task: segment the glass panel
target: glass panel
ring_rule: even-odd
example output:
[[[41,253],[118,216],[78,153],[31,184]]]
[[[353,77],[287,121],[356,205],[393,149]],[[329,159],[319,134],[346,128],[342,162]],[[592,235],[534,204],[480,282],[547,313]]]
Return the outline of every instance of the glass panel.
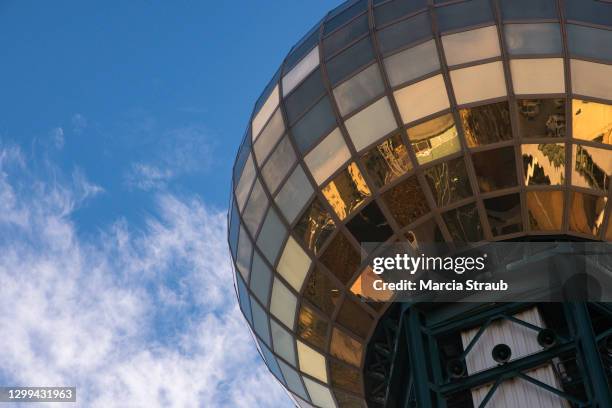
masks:
[[[248,292],[246,287],[241,277],[236,275],[236,280],[237,284],[239,304],[243,314],[252,326],[252,320],[251,309]]]
[[[564,183],[565,169],[565,146],[561,143],[556,144],[525,144],[521,146],[523,159],[524,181],[526,185],[561,185]]]
[[[384,242],[393,234],[393,230],[391,229],[376,202],[372,202],[366,206],[347,223],[347,228],[356,239],[360,242]]]
[[[506,46],[510,55],[545,54],[562,54],[561,30],[558,23],[539,23],[537,24],[509,24],[504,26],[504,31]]]
[[[408,123],[449,108],[449,102],[444,81],[442,75],[435,76],[406,87],[394,92],[394,96],[401,116],[404,123]]]
[[[344,361],[357,367],[360,367],[363,351],[363,345],[359,342],[336,328],[333,329],[333,330],[330,348],[330,354]]]
[[[282,223],[275,210],[270,207],[257,240],[257,245],[271,264],[274,265],[283,242],[287,234],[287,231],[285,227]]]
[[[420,248],[424,249],[425,246],[438,242],[444,242],[445,240],[435,220],[432,218],[422,223],[408,231],[405,234],[407,241],[416,249]]]
[[[299,374],[289,366],[282,361],[283,360],[278,360],[279,365],[288,387],[290,391],[296,394],[304,399],[308,399],[306,394],[305,389],[301,381]]]
[[[571,78],[573,92],[577,94],[595,97],[605,99],[612,99],[612,81],[608,80],[612,77],[612,65],[607,65],[571,59],[570,61],[572,77]]]
[[[342,392],[339,390],[334,390],[334,394],[339,406],[343,408],[363,408],[363,399],[359,397],[354,396],[354,395]]]
[[[285,329],[277,323],[272,319],[270,319],[270,323],[273,342],[275,351],[279,356],[283,358],[287,361],[294,366],[296,366],[296,353],[294,343],[294,339],[292,335]]]
[[[335,126],[336,122],[329,99],[327,96],[320,101],[303,117],[296,124],[292,129],[293,135],[299,150],[303,153],[310,149],[323,135],[327,133]]]
[[[379,69],[377,64],[373,64],[345,82],[341,84],[333,90],[334,96],[339,108],[340,112],[343,116],[363,106],[384,92],[384,86],[381,78]]]
[[[514,147],[510,146],[497,149],[479,152],[472,155],[472,159],[479,187],[481,193],[484,193],[506,188],[517,186],[517,182],[516,165]]]
[[[280,275],[299,293],[311,263],[311,259],[295,240],[290,236],[286,244],[277,268]]]
[[[284,99],[287,116],[289,123],[292,124],[308,109],[325,93],[321,71],[317,68],[288,96]]]
[[[242,174],[237,187],[235,191],[236,196],[236,200],[238,204],[240,211],[242,211],[247,199],[252,185],[255,178],[255,167],[252,156],[253,155],[249,155],[247,160]]]
[[[359,151],[378,140],[392,131],[397,128],[397,125],[387,98],[384,97],[345,121],[346,128],[355,147]]]
[[[464,198],[472,196],[472,192],[467,174],[463,157],[461,157],[437,165],[425,170],[425,176],[436,200],[438,206],[444,206]]]
[[[546,137],[565,137],[566,131],[565,108],[565,99],[521,99],[517,100],[518,122],[519,133],[523,138]]]
[[[408,129],[408,136],[411,141],[419,164],[423,164],[446,156],[461,150],[461,147],[457,131],[452,114],[447,114],[442,116],[428,121]]]
[[[321,262],[326,266],[328,270],[338,278],[343,284],[347,284],[360,264],[360,255],[340,231],[333,239],[321,258]]]
[[[362,35],[368,32],[368,15],[366,13],[353,20],[345,26],[324,39],[323,38],[324,52],[326,58],[334,54]]]
[[[563,212],[563,204],[564,200],[562,191],[529,191],[527,194],[527,203],[529,215],[529,221],[531,230],[536,231],[555,231],[561,229]]]
[[[422,13],[387,27],[377,32],[380,50],[383,54],[413,43],[432,37],[431,24],[428,13]],[[405,4],[411,3],[404,0]]]
[[[612,151],[591,147],[579,145],[574,145],[573,153],[572,180],[573,185],[585,188],[590,188],[604,192],[608,192],[610,181],[610,177],[612,174]]]
[[[264,341],[266,345],[270,346],[270,331],[268,317],[265,311],[254,298],[251,298],[251,303],[253,318],[253,326],[255,331],[260,338]]]
[[[334,86],[359,68],[366,65],[375,58],[370,38],[366,37],[330,60],[326,62],[329,79]]]
[[[585,57],[596,59],[612,60],[612,47],[609,45],[612,44],[612,31],[570,24],[567,25],[568,44],[570,55]]]
[[[469,147],[474,147],[512,139],[512,132],[510,118],[509,106],[507,102],[501,102],[471,108],[461,109],[459,112],[466,140]]]
[[[384,193],[382,196],[389,210],[401,228],[410,224],[429,212],[429,207],[416,176],[412,176]]]
[[[253,149],[256,157],[259,164],[263,163],[273,148],[275,146],[285,130],[282,115],[280,109],[277,109],[268,123],[261,133],[254,145]]]
[[[229,224],[229,243],[231,250],[232,256],[234,260],[236,259],[237,249],[238,236],[240,227],[240,219],[238,209],[235,200],[232,200],[231,205],[231,213]]]
[[[304,246],[308,248],[317,254],[326,241],[329,236],[335,228],[335,224],[331,217],[330,213],[324,208],[319,199],[315,199],[307,210],[302,216],[294,228],[294,232]]]
[[[312,345],[325,350],[328,326],[328,322],[315,313],[314,310],[303,304],[302,305],[299,312],[298,325],[297,333],[300,338]]]
[[[434,40],[431,40],[424,43],[390,56],[384,59],[384,64],[391,87],[413,80],[440,69],[440,64]]]
[[[314,377],[323,382],[327,382],[327,376],[325,358],[322,354],[298,340],[297,342],[297,346],[300,368],[301,371]]]
[[[306,387],[313,403],[318,406],[325,408],[336,408],[333,398],[328,388],[321,385],[309,379],[310,378],[303,377]]]
[[[402,141],[399,134],[387,139],[377,146],[371,149],[363,156],[362,161],[370,177],[378,188],[383,186],[412,169],[412,165],[406,147]]]
[[[243,215],[243,221],[253,236],[255,235],[264,216],[268,203],[263,187],[260,181],[257,179],[253,188],[249,199]]]
[[[367,9],[367,0],[356,0],[358,1],[346,2],[331,11],[328,16],[328,19],[325,23],[324,36],[340,27]]]
[[[317,45],[309,53],[284,76],[282,80],[283,90],[283,96],[287,95],[297,85],[311,72],[319,65],[319,50]]]
[[[319,42],[320,22],[319,22],[311,28],[292,48],[284,63],[284,68],[285,72],[296,66],[302,59],[306,59],[304,56],[312,50]]]
[[[438,26],[440,31],[447,31],[494,21],[492,11],[491,12],[489,1],[485,0],[473,0],[459,3],[437,8],[435,10]]]
[[[330,368],[331,384],[335,387],[351,391],[356,393],[363,394],[363,391],[361,385],[360,372],[358,370],[334,360],[330,360]]]
[[[270,350],[264,345],[260,342],[258,342],[259,345],[266,364],[274,376],[282,383],[284,383],[284,380],[276,359]]]
[[[289,223],[292,223],[312,195],[314,190],[307,178],[301,166],[298,165],[279,192],[274,200]]]
[[[606,1],[595,1],[573,0],[566,0],[564,1],[566,12],[566,18],[570,20],[575,20],[588,22],[603,25],[612,26],[612,6]]]
[[[538,19],[557,19],[556,0],[501,0],[501,9],[504,20]]]
[[[487,214],[488,220],[491,230],[493,236],[497,236],[509,234],[522,231],[521,205],[520,198],[521,197],[517,194],[502,196],[483,200]]]
[[[353,162],[341,173],[323,188],[322,192],[340,219],[344,219],[358,207],[360,206],[367,197],[371,195],[370,190],[365,181],[356,164]]]
[[[253,293],[263,305],[267,305],[270,293],[272,273],[261,257],[257,252],[254,252],[250,283],[250,287]]]
[[[241,226],[240,231],[238,247],[236,265],[240,273],[247,282],[250,271],[251,259],[251,255],[253,251],[252,242],[248,236],[245,228]]]
[[[573,138],[592,141],[607,144],[612,144],[612,105],[608,105],[594,102],[572,99],[573,124]]]
[[[297,303],[297,298],[279,279],[275,278],[272,291],[272,295],[270,307],[270,312],[290,329],[292,329],[295,321],[295,314]]]
[[[376,25],[379,26],[392,21],[404,15],[407,15],[427,7],[427,0],[412,0],[408,1],[404,0],[392,0],[374,8],[374,14]]]
[[[315,180],[319,185],[323,182],[350,158],[350,152],[339,129],[337,128],[326,137],[310,152],[306,156],[304,160]]]
[[[499,37],[496,26],[490,26],[483,28],[442,36],[442,43],[447,62],[449,66],[495,57],[500,55]]]
[[[329,276],[328,276],[318,268],[315,268],[309,277],[305,286],[305,289],[303,294],[304,298],[308,300],[316,306],[328,316],[331,317],[339,301],[340,295],[339,289]]]
[[[549,59],[519,59],[510,61],[510,68],[512,76],[513,86],[515,94],[541,94],[564,93],[565,89],[564,70],[563,59],[559,58],[551,58]]]
[[[237,185],[244,168],[245,163],[251,152],[251,132],[249,127],[245,133],[246,133],[240,145],[232,173],[233,179],[232,179],[234,188]]]
[[[502,62],[493,62],[491,63],[455,70],[450,72],[451,79],[456,98],[458,104],[463,104],[505,96],[507,94]]]
[[[343,303],[337,318],[338,323],[360,337],[366,339],[374,322],[373,318],[357,303],[347,298]]]
[[[252,128],[253,140],[255,140],[266,123],[278,105],[279,99],[278,85],[276,85],[271,93],[268,97],[266,101],[258,112],[253,119],[252,124]]]
[[[443,214],[443,218],[451,235],[453,242],[457,243],[478,242],[484,239],[483,233],[476,205],[472,204],[469,204]]]
[[[569,228],[573,231],[591,235],[597,236],[603,223],[607,198],[584,193],[574,192],[572,196],[572,204],[570,210]]]

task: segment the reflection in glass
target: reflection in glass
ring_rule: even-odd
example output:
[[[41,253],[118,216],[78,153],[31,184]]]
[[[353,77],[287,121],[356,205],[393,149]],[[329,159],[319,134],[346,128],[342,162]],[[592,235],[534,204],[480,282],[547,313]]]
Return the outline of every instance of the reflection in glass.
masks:
[[[545,94],[560,94],[565,92],[565,84],[564,63],[562,58],[550,58],[536,59],[530,58],[528,59],[514,59],[510,61],[510,70],[512,78],[514,93],[518,95]]]
[[[368,32],[368,17],[367,13],[361,15],[327,37],[323,39],[323,47],[326,58],[337,52],[362,35]]]
[[[325,361],[325,357],[320,353],[302,342],[298,340],[297,343],[298,358],[301,371],[314,377],[323,382],[327,382],[327,374]]]
[[[251,298],[251,306],[253,317],[253,327],[258,336],[264,341],[266,345],[271,346],[270,338],[270,334],[269,323],[268,317],[265,311],[254,298]]]
[[[602,191],[608,191],[610,179],[612,172],[612,151],[603,149],[579,145],[574,145],[573,154],[572,177],[572,184],[576,186],[587,188],[591,188]]]
[[[300,291],[312,261],[306,253],[293,237],[290,235],[277,266],[277,270],[282,277],[298,292]]]
[[[503,66],[501,62],[497,61],[488,63],[450,71],[451,80],[456,99],[459,105],[501,97],[507,95]]]
[[[463,129],[469,148],[512,139],[512,134],[510,118],[509,107],[507,102],[500,102],[481,106],[459,110]]]
[[[313,192],[313,188],[307,178],[304,171],[300,165],[298,165],[279,192],[274,200],[289,223],[292,223],[295,218],[306,204]]]
[[[257,245],[264,254],[270,263],[274,265],[276,261],[279,251],[287,233],[287,231],[276,212],[271,206],[267,214],[257,240]]]
[[[396,86],[401,84],[418,78],[435,71],[439,70],[440,66],[439,60],[434,39],[424,43],[392,55],[384,59],[384,64],[391,86]]]
[[[263,163],[282,135],[285,129],[282,116],[281,110],[277,109],[255,142],[253,148],[253,150],[259,164]]]
[[[352,73],[374,60],[374,55],[370,37],[366,37],[334,57],[326,63],[329,79],[334,86]]]
[[[597,236],[604,221],[605,210],[607,199],[606,197],[598,196],[576,192],[572,194],[572,203],[570,209],[570,213],[569,226],[570,230],[586,234]]]
[[[304,246],[310,249],[316,254],[334,229],[335,225],[328,211],[324,208],[319,199],[315,199],[310,206],[304,213],[294,228],[295,235],[300,239]]]
[[[343,392],[339,390],[333,390],[336,397],[336,401],[338,402],[339,407],[348,408],[361,408],[363,407],[362,403],[363,399],[354,395]]]
[[[412,176],[385,192],[382,196],[390,211],[394,218],[401,227],[405,227],[429,212],[429,207],[423,192],[416,176]]]
[[[573,93],[608,100],[612,99],[612,84],[609,80],[612,75],[612,65],[574,59],[570,59],[570,63],[572,86]]]
[[[297,159],[294,150],[288,137],[286,137],[281,141],[264,166],[262,171],[262,175],[269,191],[274,192],[285,177]]]
[[[326,338],[328,326],[328,322],[319,316],[310,308],[302,303],[299,314],[298,321],[298,336],[310,344],[322,349],[325,349]]]
[[[359,151],[370,145],[397,128],[397,124],[393,114],[387,97],[383,97],[345,121],[345,125],[355,148]]]
[[[357,367],[360,367],[363,351],[363,345],[358,341],[336,328],[333,328],[330,350],[331,355]]]
[[[468,197],[472,195],[472,191],[467,174],[463,157],[460,157],[437,165],[425,170],[425,176],[432,191],[435,199],[438,206],[445,206],[463,198]]]
[[[266,210],[268,202],[262,185],[260,181],[256,180],[255,184],[252,190],[243,215],[243,222],[254,237],[257,232]]]
[[[296,364],[296,355],[294,343],[294,337],[285,329],[274,320],[270,318],[270,323],[273,343],[274,347],[274,351],[281,357],[290,363],[295,366]]]
[[[265,263],[261,257],[256,251],[253,255],[253,260],[251,273],[250,286],[253,293],[263,305],[267,305],[270,293],[272,273],[269,267]]]
[[[565,106],[565,99],[554,98],[552,99],[521,99],[517,100],[518,124],[520,135],[524,138],[547,137],[564,137],[566,133]]]
[[[321,257],[321,261],[327,268],[331,272],[344,284],[347,284],[353,275],[360,263],[360,255],[353,247],[345,236],[340,231],[333,239]]]
[[[570,55],[592,58],[600,60],[612,60],[612,50],[610,46],[612,42],[612,31],[608,30],[589,27],[571,24],[567,24],[568,46]]]
[[[317,184],[321,184],[332,174],[350,158],[350,152],[339,129],[338,127],[327,136],[312,150],[305,156],[304,160]]]
[[[363,391],[361,387],[360,374],[359,370],[356,369],[334,360],[330,360],[330,366],[331,382],[333,386],[354,392],[359,394],[363,394]]]
[[[308,277],[303,294],[304,298],[308,300],[316,306],[329,317],[331,317],[340,299],[340,291],[332,279],[318,268],[315,268],[312,274]]]
[[[335,403],[329,388],[326,387],[304,376],[303,379],[307,389],[312,402],[317,406],[326,407],[335,407]]]
[[[365,199],[372,194],[356,164],[353,162],[342,172],[323,188],[322,192],[325,197],[340,219],[344,219],[358,207],[362,204]]]
[[[556,0],[501,0],[501,9],[504,20],[538,19],[557,19]]]
[[[447,62],[449,66],[495,57],[500,55],[500,50],[497,27],[494,25],[473,30],[465,31],[453,34],[442,36],[442,42]]]
[[[248,282],[249,272],[250,274],[251,259],[251,255],[253,251],[253,246],[245,228],[241,225],[240,229],[237,254],[236,265],[244,280]]]
[[[442,116],[428,121],[408,129],[408,135],[416,154],[419,164],[423,164],[446,156],[459,151],[461,148],[456,127],[453,118],[452,114],[446,114]]]
[[[504,235],[522,231],[522,222],[520,196],[515,194],[482,200],[484,204],[492,234],[494,236]]]
[[[356,239],[360,242],[384,242],[394,233],[390,226],[389,226],[378,205],[375,200],[366,206],[347,223],[347,228]]]
[[[612,105],[574,99],[572,101],[572,117],[573,137],[577,139],[587,140],[607,144],[612,144]]]
[[[371,267],[367,265],[364,270],[360,272],[358,276],[350,287],[350,292],[359,298],[363,300],[377,302],[386,302],[390,301],[394,294],[391,290],[382,290],[376,291],[371,289],[374,281],[380,279],[380,276],[374,273]],[[375,309],[383,303],[370,303],[369,305]]]
[[[472,1],[458,3],[436,8],[435,11],[440,31],[447,31],[485,23],[494,21],[493,15],[489,1],[483,0],[470,0]]]
[[[516,164],[514,151],[514,147],[509,146],[501,148],[474,153],[472,159],[479,187],[482,193],[489,192],[505,188],[517,186]]]
[[[375,7],[374,12],[375,21],[377,26],[381,26],[394,20],[401,16],[413,13],[419,10],[427,7],[427,0],[414,0],[410,1],[400,0],[392,0]],[[427,25],[430,31],[431,30],[429,21],[427,21]],[[420,17],[423,14],[419,14]]]
[[[288,387],[290,391],[296,394],[303,399],[307,399],[306,391],[301,381],[298,373],[292,368],[281,360],[279,358],[278,363],[282,373]]]
[[[447,212],[442,215],[445,222],[451,235],[453,242],[457,243],[476,242],[480,241],[484,238],[476,204],[469,204]]]
[[[320,68],[317,68],[289,95],[284,98],[286,112],[289,124],[293,124],[309,108],[325,93],[325,88],[323,83],[323,79]]]
[[[530,229],[533,231],[555,231],[560,230],[562,225],[563,207],[564,200],[562,191],[527,191],[527,201]]]
[[[564,183],[565,171],[565,145],[561,143],[555,144],[525,144],[521,146],[522,151],[524,180],[525,185],[561,185]]]
[[[424,249],[425,246],[431,243],[437,243],[444,242],[445,240],[436,222],[432,217],[430,219],[412,228],[405,233],[406,240],[416,249]]]
[[[254,162],[252,156],[253,155],[249,155],[244,167],[243,171],[235,191],[238,208],[242,211],[246,202],[249,193],[256,175]]]
[[[364,154],[362,161],[370,177],[378,189],[385,185],[412,169],[412,165],[406,147],[402,141],[399,134],[387,139],[377,146],[371,149]]]
[[[310,149],[318,140],[335,126],[336,120],[328,97],[327,96],[322,99],[314,106],[292,127],[292,131],[294,138],[299,150],[304,153]]]
[[[449,108],[449,101],[445,84],[442,75],[436,75],[422,81],[409,85],[394,92],[394,95],[403,123],[409,123]]]
[[[348,330],[362,338],[366,339],[374,322],[373,318],[357,303],[349,299],[346,299],[342,305],[339,313],[337,317],[337,322]]]
[[[293,329],[295,318],[295,313],[297,305],[297,298],[279,279],[275,278],[273,284],[271,301],[270,306],[270,312],[288,328]]]
[[[504,26],[504,33],[507,47],[510,55],[543,54],[559,54],[562,52],[561,31],[558,23],[538,23],[536,24],[508,24]]]
[[[377,64],[373,64],[345,82],[341,84],[333,90],[334,96],[341,114],[343,116],[361,107],[378,96],[384,91],[384,87]]]

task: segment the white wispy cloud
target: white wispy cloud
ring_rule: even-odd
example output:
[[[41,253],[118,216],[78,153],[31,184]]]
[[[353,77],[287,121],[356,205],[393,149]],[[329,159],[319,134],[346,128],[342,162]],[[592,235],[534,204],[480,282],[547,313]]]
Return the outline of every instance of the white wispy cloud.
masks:
[[[72,129],[74,133],[78,134],[82,132],[88,126],[88,122],[87,118],[83,115],[79,113],[76,113],[72,116],[71,121]]]
[[[57,149],[62,149],[64,145],[65,141],[64,136],[64,131],[62,127],[54,127],[50,132],[51,139],[53,143]]]
[[[156,196],[157,214],[146,219],[144,229],[135,231],[127,220],[119,220],[92,239],[81,239],[71,218],[72,211],[102,191],[77,170],[69,182],[62,184],[37,177],[28,171],[27,162],[19,148],[0,148],[0,308],[0,378],[21,385],[73,385],[77,387],[78,407],[277,407],[289,405],[289,401],[280,387],[263,366],[235,301],[229,260],[225,240],[225,212],[210,208],[197,197],[180,197],[164,194]]]

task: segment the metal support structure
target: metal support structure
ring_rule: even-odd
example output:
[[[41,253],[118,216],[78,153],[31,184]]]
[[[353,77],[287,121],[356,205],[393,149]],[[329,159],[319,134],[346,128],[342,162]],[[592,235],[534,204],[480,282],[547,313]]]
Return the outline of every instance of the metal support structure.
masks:
[[[407,313],[406,323],[404,327],[406,331],[406,337],[411,363],[412,376],[418,404],[418,406],[429,407],[433,406],[432,404],[431,395],[428,378],[428,362],[426,349],[423,340],[423,333],[418,309],[409,308],[403,313]]]

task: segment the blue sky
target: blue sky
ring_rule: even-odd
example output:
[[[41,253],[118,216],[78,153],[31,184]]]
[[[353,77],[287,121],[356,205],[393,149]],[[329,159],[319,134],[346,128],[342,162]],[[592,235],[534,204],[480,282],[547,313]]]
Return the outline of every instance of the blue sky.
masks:
[[[83,406],[289,406],[289,401],[260,362],[233,298],[225,239],[225,215],[233,160],[254,102],[292,44],[339,1],[156,2],[152,1],[95,2],[59,1],[51,3],[7,0],[0,2],[0,219],[0,347],[0,384],[75,384]],[[183,387],[180,391],[167,386],[170,381]]]

